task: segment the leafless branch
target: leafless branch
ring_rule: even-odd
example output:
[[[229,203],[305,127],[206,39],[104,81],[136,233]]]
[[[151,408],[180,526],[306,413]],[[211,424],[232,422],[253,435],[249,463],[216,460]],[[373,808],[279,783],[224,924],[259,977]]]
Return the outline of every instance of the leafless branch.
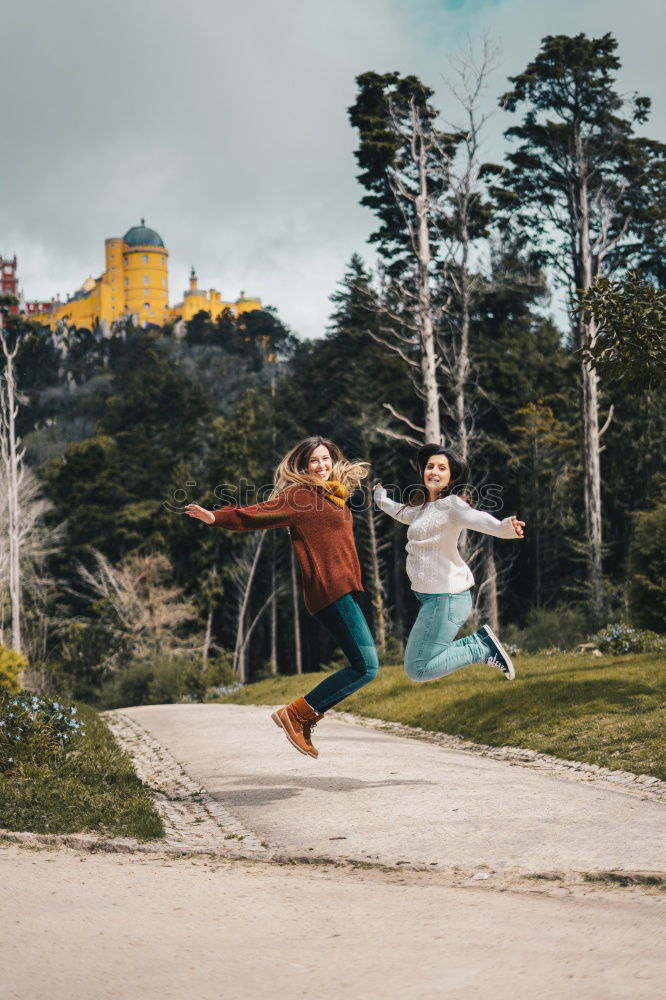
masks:
[[[413,447],[417,448],[421,447],[423,443],[423,439],[419,440],[404,434],[399,433],[389,428],[381,426],[377,428],[378,433],[386,437],[406,443]]]
[[[382,406],[389,411],[396,419],[406,424],[413,430],[422,435],[424,434],[424,428],[416,425],[413,422],[403,415],[399,414],[391,404],[385,403]]]
[[[612,421],[614,413],[614,404],[611,404],[609,410],[606,420],[603,426],[599,432],[599,438],[601,439],[608,429]]]

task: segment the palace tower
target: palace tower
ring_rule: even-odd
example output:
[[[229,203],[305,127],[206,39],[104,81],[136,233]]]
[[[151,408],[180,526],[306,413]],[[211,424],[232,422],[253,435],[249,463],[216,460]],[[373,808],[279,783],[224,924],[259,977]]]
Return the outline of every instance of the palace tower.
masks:
[[[234,314],[261,308],[260,299],[241,297],[234,302],[223,301],[220,293],[213,289],[206,291],[198,289],[193,268],[189,290],[185,292],[183,301],[169,308],[168,263],[169,254],[159,233],[145,225],[143,218],[140,225],[131,227],[122,238],[112,237],[105,240],[105,271],[97,278],[89,277],[78,291],[64,302],[54,301],[36,317],[53,329],[62,321],[69,327],[96,329],[101,323],[107,326],[126,317],[133,317],[136,323],[143,326],[150,324],[162,325],[170,321],[187,321],[202,310],[209,313],[214,320],[226,308]]]

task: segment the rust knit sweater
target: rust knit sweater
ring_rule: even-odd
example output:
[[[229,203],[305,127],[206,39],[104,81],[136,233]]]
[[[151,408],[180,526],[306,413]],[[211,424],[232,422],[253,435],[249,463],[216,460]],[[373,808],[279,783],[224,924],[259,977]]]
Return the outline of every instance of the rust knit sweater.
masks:
[[[229,530],[242,531],[288,527],[295,552],[302,573],[304,602],[309,614],[315,614],[348,593],[362,591],[360,566],[354,540],[352,514],[347,506],[340,507],[314,488],[296,483],[268,501],[244,508],[235,509],[229,508],[213,511],[216,524]]]

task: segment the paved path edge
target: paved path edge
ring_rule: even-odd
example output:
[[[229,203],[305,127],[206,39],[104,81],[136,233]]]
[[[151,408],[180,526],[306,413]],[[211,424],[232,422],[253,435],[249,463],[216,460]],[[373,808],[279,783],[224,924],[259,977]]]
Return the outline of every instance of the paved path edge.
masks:
[[[395,722],[334,710],[334,718],[349,724],[364,726],[399,736],[428,742],[450,749],[474,754],[499,760],[514,766],[520,766],[543,772],[548,772],[577,782],[610,785],[617,791],[655,801],[666,802],[666,782],[657,777],[603,767],[599,765],[560,758],[527,748],[507,746],[493,746],[470,741],[458,736],[436,732]]]

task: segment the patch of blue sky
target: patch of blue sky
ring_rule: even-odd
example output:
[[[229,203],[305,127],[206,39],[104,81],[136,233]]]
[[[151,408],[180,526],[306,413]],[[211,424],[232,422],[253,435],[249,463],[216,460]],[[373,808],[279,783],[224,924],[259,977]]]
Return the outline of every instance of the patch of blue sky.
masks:
[[[440,60],[443,52],[451,55],[470,38],[481,37],[493,18],[493,13],[506,4],[508,0],[415,0],[404,15],[409,20],[413,34],[412,45],[416,44],[419,52],[416,60],[420,65],[422,78],[428,69],[433,56],[437,53]],[[441,72],[441,64],[438,68]]]
[[[476,11],[484,7],[496,7],[502,4],[505,0],[437,0],[437,5],[448,11],[462,11],[467,10],[472,11]]]

